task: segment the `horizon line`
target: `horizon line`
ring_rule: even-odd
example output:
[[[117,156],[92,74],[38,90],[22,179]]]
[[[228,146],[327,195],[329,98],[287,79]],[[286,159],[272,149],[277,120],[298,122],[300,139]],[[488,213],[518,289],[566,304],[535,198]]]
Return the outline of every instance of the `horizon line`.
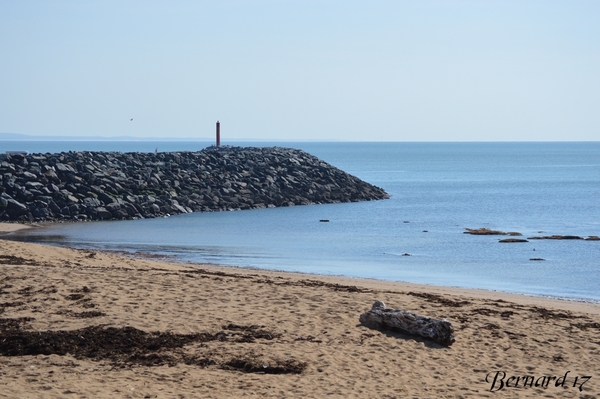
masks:
[[[39,140],[63,142],[78,141],[175,141],[214,142],[216,139],[209,137],[152,137],[146,136],[142,137],[138,136],[85,136],[81,137],[77,136],[37,135],[32,135],[16,133],[0,133],[0,141],[8,142],[21,141],[34,141]],[[245,138],[233,137],[222,142],[222,145],[227,145],[226,142],[243,142],[247,141],[266,142],[315,142],[376,143],[406,142],[419,143],[522,143],[566,142],[600,142],[600,140],[351,140],[329,139],[275,138]]]

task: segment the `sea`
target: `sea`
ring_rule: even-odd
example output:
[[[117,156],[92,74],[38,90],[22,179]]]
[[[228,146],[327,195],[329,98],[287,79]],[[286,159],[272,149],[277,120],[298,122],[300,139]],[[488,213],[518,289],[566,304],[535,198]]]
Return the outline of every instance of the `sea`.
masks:
[[[224,144],[243,146],[274,146],[298,148],[387,191],[391,199],[353,203],[312,205],[265,209],[187,214],[162,218],[124,221],[61,223],[19,233],[11,238],[70,247],[168,255],[177,261],[406,282],[488,290],[600,302],[600,241],[578,240],[532,240],[522,243],[499,243],[506,236],[482,236],[465,234],[466,229],[484,228],[521,233],[522,237],[559,235],[600,236],[600,142],[232,142]],[[64,151],[112,151],[127,152],[198,151],[213,143],[193,141],[1,141],[0,151],[25,150],[31,153],[52,153]]]

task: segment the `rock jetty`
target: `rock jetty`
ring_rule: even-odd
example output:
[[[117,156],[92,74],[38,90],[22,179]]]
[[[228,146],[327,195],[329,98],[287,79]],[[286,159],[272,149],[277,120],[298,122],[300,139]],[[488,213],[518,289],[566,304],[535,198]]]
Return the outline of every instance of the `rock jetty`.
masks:
[[[212,147],[195,152],[143,153],[98,152],[66,152],[55,154],[12,154],[0,155],[0,220],[7,221],[115,220],[159,217],[183,213],[234,210],[314,204],[364,201],[390,198],[384,190],[363,181],[301,150],[276,147]]]

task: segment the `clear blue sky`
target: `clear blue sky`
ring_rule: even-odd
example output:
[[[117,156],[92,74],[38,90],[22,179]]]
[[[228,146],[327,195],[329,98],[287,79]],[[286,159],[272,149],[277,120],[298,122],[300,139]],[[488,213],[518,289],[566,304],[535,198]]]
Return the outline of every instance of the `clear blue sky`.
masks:
[[[224,137],[290,140],[481,141],[600,140],[600,1],[503,0],[497,1],[402,1],[304,0],[118,1],[0,0],[0,132],[36,135],[174,137],[213,137],[215,120],[220,119]]]

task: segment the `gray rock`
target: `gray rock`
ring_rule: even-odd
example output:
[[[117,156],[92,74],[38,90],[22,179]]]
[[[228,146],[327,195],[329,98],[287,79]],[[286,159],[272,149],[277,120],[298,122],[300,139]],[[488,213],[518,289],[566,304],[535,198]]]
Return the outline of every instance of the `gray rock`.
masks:
[[[113,217],[112,213],[107,210],[106,208],[102,207],[97,207],[96,210],[96,214],[98,218],[99,219],[103,220],[106,219],[110,219]]]
[[[7,200],[7,208],[11,210],[15,210],[19,212],[25,212],[29,209],[28,208],[27,206],[11,198]]]
[[[83,199],[83,204],[88,207],[98,207],[102,205],[102,203],[96,198],[91,197],[87,197]]]
[[[68,165],[61,163],[56,163],[55,167],[58,172],[67,173],[76,173],[76,170],[72,167],[69,165]]]

